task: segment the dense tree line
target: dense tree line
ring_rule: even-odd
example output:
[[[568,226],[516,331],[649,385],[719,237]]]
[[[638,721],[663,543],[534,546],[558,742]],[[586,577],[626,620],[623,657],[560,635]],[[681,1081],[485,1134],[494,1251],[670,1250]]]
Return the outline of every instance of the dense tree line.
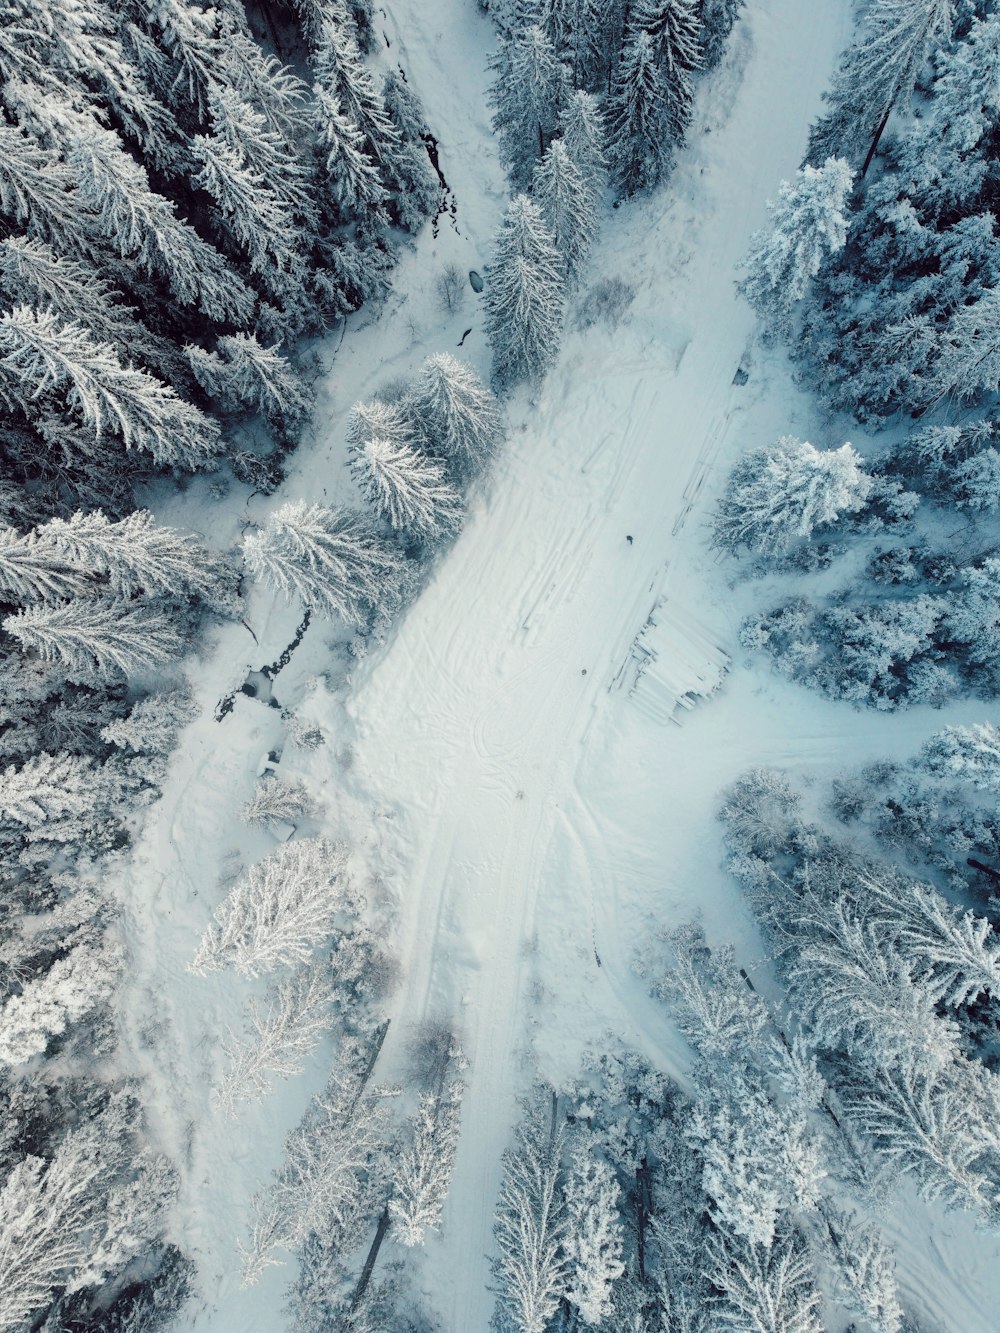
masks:
[[[112,1000],[124,960],[102,877],[132,836],[132,813],[154,798],[178,731],[194,714],[176,668],[205,614],[240,615],[239,565],[198,539],[160,524],[137,504],[137,488],[153,478],[209,470],[271,489],[311,407],[311,391],[294,355],[297,341],[385,293],[400,233],[417,230],[439,190],[421,139],[426,128],[418,103],[397,73],[378,83],[364,55],[372,46],[371,12],[363,0],[315,0],[279,14],[260,40],[240,0],[205,7],[190,2],[34,5],[13,0],[0,6],[0,544],[0,850],[5,888],[0,939],[0,1012],[6,1291],[0,1328],[155,1329],[185,1297],[188,1262],[159,1242],[174,1174],[143,1148],[141,1091],[114,1081]],[[279,1073],[291,1060],[278,1035],[289,1013],[312,1014],[312,991],[290,982],[255,1020]],[[235,430],[258,443],[235,448]]]
[[[803,819],[802,803],[783,775],[758,769],[742,777],[729,793],[723,810],[733,870],[745,887],[803,1037],[815,1053],[848,1123],[874,1153],[881,1174],[908,1172],[925,1197],[974,1212],[995,1227],[1000,1158],[994,1111],[998,1090],[992,1059],[1000,978],[1000,940],[991,917],[968,906],[968,886],[956,903],[952,876],[951,893],[884,861],[832,831]],[[959,801],[951,818],[949,788],[935,782],[949,763],[978,755],[982,729],[952,729],[931,740],[906,779],[890,766],[835,785],[833,809],[854,823],[867,811],[879,839],[919,856],[920,842],[900,834],[922,826],[928,863],[937,860],[936,844],[947,844],[968,817]]]
[[[579,280],[598,225],[598,210],[610,178],[623,198],[656,186],[667,176],[692,118],[695,73],[718,62],[744,0],[643,0],[630,6],[615,0],[491,0],[484,4],[498,25],[499,49],[491,63],[493,127],[514,194],[495,242],[485,299],[495,384],[501,386],[541,377],[557,353],[567,301]]]
[[[829,1090],[814,1055],[801,1041],[787,1042],[772,1015],[741,975],[730,950],[710,951],[699,929],[687,926],[669,939],[666,956],[649,961],[653,991],[671,1006],[695,1053],[689,1093],[633,1052],[613,1047],[587,1063],[578,1081],[561,1092],[539,1086],[528,1100],[508,1152],[496,1212],[493,1272],[498,1301],[491,1326],[499,1333],[563,1333],[584,1328],[606,1333],[720,1329],[732,1333],[821,1333],[821,1291],[881,1333],[901,1333],[905,1325],[890,1253],[875,1230],[833,1204],[828,1193],[856,1186],[860,1142],[830,1119]]]
[[[771,654],[782,671],[833,696],[884,709],[921,701],[939,704],[964,692],[994,698],[997,633],[995,519],[1000,497],[995,415],[1000,372],[992,331],[996,303],[995,152],[1000,112],[995,90],[1000,21],[991,6],[939,3],[935,0],[875,0],[836,73],[827,114],[814,129],[808,162],[792,183],[783,183],[769,229],[756,236],[743,265],[742,290],[760,314],[767,334],[787,338],[802,373],[831,409],[853,413],[869,430],[892,427],[892,443],[866,449],[867,480],[837,494],[833,482],[839,451],[820,451],[827,482],[801,458],[792,468],[786,444],[750,453],[736,467],[720,506],[715,533],[723,546],[770,553],[784,571],[825,568],[850,542],[866,552],[864,575],[823,601],[796,595],[747,623],[743,642]],[[803,486],[813,488],[812,512],[825,487],[829,517],[803,522]]]

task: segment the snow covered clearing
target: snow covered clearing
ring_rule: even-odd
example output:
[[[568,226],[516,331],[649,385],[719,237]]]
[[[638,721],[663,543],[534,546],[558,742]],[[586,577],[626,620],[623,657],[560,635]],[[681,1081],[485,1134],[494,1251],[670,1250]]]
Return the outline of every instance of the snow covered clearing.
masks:
[[[327,804],[320,831],[352,843],[357,873],[382,887],[379,909],[392,917],[403,969],[377,1079],[400,1077],[411,1027],[425,1017],[453,1020],[470,1061],[457,1165],[442,1232],[414,1262],[418,1283],[450,1333],[480,1333],[489,1324],[488,1257],[502,1150],[535,1066],[554,1081],[574,1075],[582,1052],[613,1032],[683,1079],[688,1052],[660,1005],[647,997],[632,962],[658,929],[702,913],[711,940],[736,939],[740,961],[753,968],[762,952],[737,890],[722,872],[715,809],[719,791],[749,764],[791,764],[818,780],[887,752],[908,753],[943,722],[980,719],[977,705],[883,717],[825,701],[746,661],[735,634],[760,585],[733,586],[707,547],[706,518],[734,455],[791,431],[822,445],[841,443],[790,379],[783,357],[754,346],[752,312],[735,294],[732,271],[778,182],[798,166],[809,121],[850,26],[847,1],[754,0],[720,69],[702,85],[689,144],[668,187],[607,217],[587,279],[620,278],[636,290],[624,321],[569,328],[558,364],[532,398],[522,390],[510,402],[511,436],[459,539],[394,633],[345,678],[345,655],[332,628],[315,619],[272,689],[324,729],[327,744],[312,752],[287,746],[282,764],[306,776]],[[154,1131],[184,1171],[175,1235],[200,1265],[201,1296],[188,1326],[217,1333],[272,1333],[281,1327],[285,1268],[240,1291],[237,1246],[251,1195],[280,1160],[282,1139],[324,1077],[325,1048],[300,1078],[234,1124],[212,1110],[208,1094],[225,1066],[217,1044],[253,989],[227,974],[193,978],[185,968],[233,873],[271,849],[275,839],[238,821],[263,757],[283,741],[279,712],[238,693],[230,714],[216,723],[214,706],[290,642],[302,615],[256,592],[247,623],[223,629],[196,673],[203,717],[187,730],[124,887],[135,970],[122,1002],[134,1061],[153,1082]],[[393,0],[383,12],[387,59],[399,62],[424,103],[457,210],[402,259],[387,313],[347,335],[320,397],[315,440],[302,445],[281,498],[338,499],[351,493],[343,456],[343,423],[352,402],[433,352],[457,346],[485,370],[487,351],[473,300],[447,318],[434,305],[433,280],[447,262],[481,270],[505,196],[483,99],[490,30],[469,0]],[[901,1286],[915,1309],[962,1333],[990,1333],[1000,1301],[1000,1264],[989,1290],[980,1282],[995,1248],[962,1219],[940,1217],[908,1197],[887,1230],[899,1253]],[[220,542],[235,536],[241,515],[211,513]],[[279,500],[253,501],[255,519]],[[689,711],[689,693],[712,695]]]

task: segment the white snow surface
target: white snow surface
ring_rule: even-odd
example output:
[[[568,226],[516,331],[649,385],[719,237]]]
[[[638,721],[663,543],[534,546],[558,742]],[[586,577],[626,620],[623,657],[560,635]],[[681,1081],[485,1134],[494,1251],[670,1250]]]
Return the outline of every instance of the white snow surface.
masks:
[[[492,1307],[488,1263],[501,1154],[535,1071],[558,1082],[574,1077],[584,1052],[620,1037],[683,1080],[690,1054],[662,1006],[649,998],[632,962],[660,931],[700,913],[712,941],[734,940],[744,965],[761,969],[763,949],[737,889],[723,870],[716,814],[720,790],[751,764],[788,765],[817,782],[886,753],[907,755],[944,722],[982,718],[974,704],[890,716],[857,712],[781,680],[737,645],[740,618],[766,594],[709,551],[706,520],[737,453],[790,432],[832,446],[845,438],[793,384],[783,354],[755,346],[753,315],[735,293],[733,270],[778,183],[796,169],[824,86],[851,28],[848,0],[750,0],[723,66],[701,84],[690,144],[666,188],[608,213],[584,287],[611,275],[634,285],[636,298],[620,327],[570,325],[558,363],[542,385],[509,401],[511,435],[491,476],[476,494],[466,529],[388,639],[345,673],[342,633],[316,619],[273,689],[323,729],[327,743],[311,752],[286,743],[280,768],[302,775],[324,802],[324,818],[304,829],[346,839],[403,964],[377,1080],[402,1080],[412,1025],[429,1016],[454,1022],[470,1062],[457,1166],[441,1234],[408,1261],[414,1282],[449,1333],[485,1333]],[[214,721],[215,703],[287,645],[302,614],[255,591],[244,626],[220,628],[190,671],[204,712],[184,733],[160,801],[150,810],[121,889],[133,962],[122,1010],[125,1052],[149,1085],[151,1132],[183,1171],[172,1236],[199,1264],[198,1295],[178,1326],[199,1333],[281,1333],[289,1268],[271,1269],[254,1290],[240,1289],[237,1247],[252,1195],[280,1161],[283,1137],[323,1082],[331,1051],[322,1046],[305,1073],[232,1123],[213,1110],[208,1094],[226,1068],[218,1043],[256,988],[228,973],[196,978],[185,970],[229,879],[276,844],[238,819],[266,753],[285,742],[279,711],[238,694],[230,716]],[[379,25],[425,107],[457,209],[402,257],[389,309],[373,321],[364,312],[320,353],[333,365],[322,385],[314,437],[301,447],[282,493],[237,513],[197,490],[158,503],[161,517],[189,525],[202,495],[201,526],[223,545],[285,498],[354,499],[342,442],[350,403],[467,335],[462,352],[485,374],[489,361],[476,297],[451,317],[436,309],[432,282],[447,262],[482,270],[505,198],[484,96],[492,31],[470,0],[387,0]],[[926,1208],[907,1192],[883,1226],[897,1251],[903,1296],[914,1311],[954,1333],[992,1333],[1000,1303],[999,1246],[965,1219]],[[740,361],[751,369],[747,385],[731,384]],[[654,653],[636,687],[636,666]]]

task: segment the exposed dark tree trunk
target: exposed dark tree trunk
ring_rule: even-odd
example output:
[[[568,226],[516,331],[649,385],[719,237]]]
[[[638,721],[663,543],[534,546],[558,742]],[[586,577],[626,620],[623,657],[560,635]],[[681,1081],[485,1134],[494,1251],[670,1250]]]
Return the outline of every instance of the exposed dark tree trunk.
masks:
[[[996,882],[1000,883],[1000,872],[988,866],[974,858],[967,858],[967,865],[985,874]]]
[[[379,1219],[375,1235],[363,1268],[351,1299],[350,1306],[352,1310],[356,1309],[363,1296],[368,1285],[375,1266],[380,1248],[391,1223],[391,1218],[387,1204]]]
[[[861,171],[861,179],[865,178],[889,119],[893,108],[893,102],[890,102],[875,133],[874,137],[863,164]]]

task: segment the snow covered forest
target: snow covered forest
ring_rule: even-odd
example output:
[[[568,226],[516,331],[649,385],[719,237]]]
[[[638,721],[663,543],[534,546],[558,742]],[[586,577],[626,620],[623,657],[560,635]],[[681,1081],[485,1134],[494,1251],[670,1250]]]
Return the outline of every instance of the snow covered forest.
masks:
[[[999,3],[968,0],[0,0],[0,860],[0,1333],[996,1333],[1000,1294],[1000,467]]]

